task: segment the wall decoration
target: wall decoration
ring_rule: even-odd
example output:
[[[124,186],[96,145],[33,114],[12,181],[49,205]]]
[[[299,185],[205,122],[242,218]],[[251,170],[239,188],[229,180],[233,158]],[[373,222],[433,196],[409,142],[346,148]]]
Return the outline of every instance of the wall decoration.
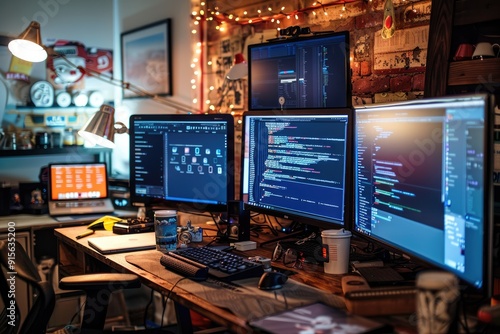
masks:
[[[420,72],[424,70],[427,57],[427,48],[428,42],[429,26],[414,27],[416,28],[400,29],[396,30],[394,36],[389,39],[384,39],[379,33],[375,34],[374,43],[374,70],[378,73]]]
[[[166,19],[121,34],[122,62],[122,69],[123,81],[127,82],[151,94],[163,96],[172,95],[172,75],[171,52],[171,19]],[[123,94],[123,98],[129,98],[147,96],[138,92],[124,89]]]
[[[384,16],[382,26],[383,26],[381,34],[382,38],[386,39],[391,38],[394,36],[395,30],[395,15],[394,8],[392,0],[386,0],[384,6]]]

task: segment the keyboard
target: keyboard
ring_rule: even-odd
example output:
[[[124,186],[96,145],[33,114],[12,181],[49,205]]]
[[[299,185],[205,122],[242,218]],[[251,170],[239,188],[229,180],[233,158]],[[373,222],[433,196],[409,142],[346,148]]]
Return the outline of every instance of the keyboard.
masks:
[[[207,246],[201,247],[191,247],[175,250],[162,255],[160,262],[165,268],[189,278],[200,281],[208,279],[210,277],[224,281],[230,281],[261,276],[264,272],[263,264],[250,261],[243,256],[223,251],[219,249]]]
[[[66,208],[79,207],[77,208],[92,207],[97,207],[104,206],[105,202],[101,200],[94,200],[92,201],[81,201],[61,202],[56,202],[56,207]]]

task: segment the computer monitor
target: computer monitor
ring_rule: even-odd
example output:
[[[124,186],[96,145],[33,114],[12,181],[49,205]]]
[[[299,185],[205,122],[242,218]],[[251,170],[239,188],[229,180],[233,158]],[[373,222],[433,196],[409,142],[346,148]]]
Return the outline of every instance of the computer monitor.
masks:
[[[156,206],[174,208],[183,211],[227,212],[227,202],[234,199],[234,125],[233,116],[226,114],[154,114],[142,115],[138,114],[130,116],[130,182],[131,202],[136,205]]]
[[[280,112],[246,112],[243,116],[243,139],[241,196],[246,208],[252,211],[271,215],[322,228],[350,228],[352,176],[351,170],[352,124],[352,109],[348,108],[321,110],[303,110]]]
[[[342,32],[319,34],[308,36],[274,40],[272,41],[248,46],[248,56],[249,110],[302,109],[347,107],[351,106],[351,79],[349,41],[349,32]]]
[[[355,211],[353,232],[387,246],[398,253],[423,262],[431,267],[451,272],[476,290],[491,294],[492,268],[492,142],[492,106],[489,96],[475,95],[426,100],[360,108],[355,111],[354,177]]]

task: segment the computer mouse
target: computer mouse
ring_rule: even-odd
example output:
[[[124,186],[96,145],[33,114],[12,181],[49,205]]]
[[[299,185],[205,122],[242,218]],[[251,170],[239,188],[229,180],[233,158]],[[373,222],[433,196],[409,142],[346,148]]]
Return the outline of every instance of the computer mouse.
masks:
[[[261,277],[258,284],[258,288],[264,290],[271,290],[278,289],[282,288],[285,282],[287,281],[288,277],[287,275],[279,272],[272,271],[270,272],[264,272]]]

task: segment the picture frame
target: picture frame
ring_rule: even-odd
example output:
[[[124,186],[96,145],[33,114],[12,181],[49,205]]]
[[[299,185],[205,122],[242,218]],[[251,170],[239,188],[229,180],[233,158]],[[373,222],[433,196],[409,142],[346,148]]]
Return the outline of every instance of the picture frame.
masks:
[[[172,96],[171,26],[171,19],[165,19],[129,31],[123,32],[121,36],[122,62],[122,77],[124,82],[130,84],[131,89],[123,88],[123,98],[148,97],[149,94],[161,96]],[[148,93],[143,95],[141,90]],[[140,89],[134,89],[135,86]]]

